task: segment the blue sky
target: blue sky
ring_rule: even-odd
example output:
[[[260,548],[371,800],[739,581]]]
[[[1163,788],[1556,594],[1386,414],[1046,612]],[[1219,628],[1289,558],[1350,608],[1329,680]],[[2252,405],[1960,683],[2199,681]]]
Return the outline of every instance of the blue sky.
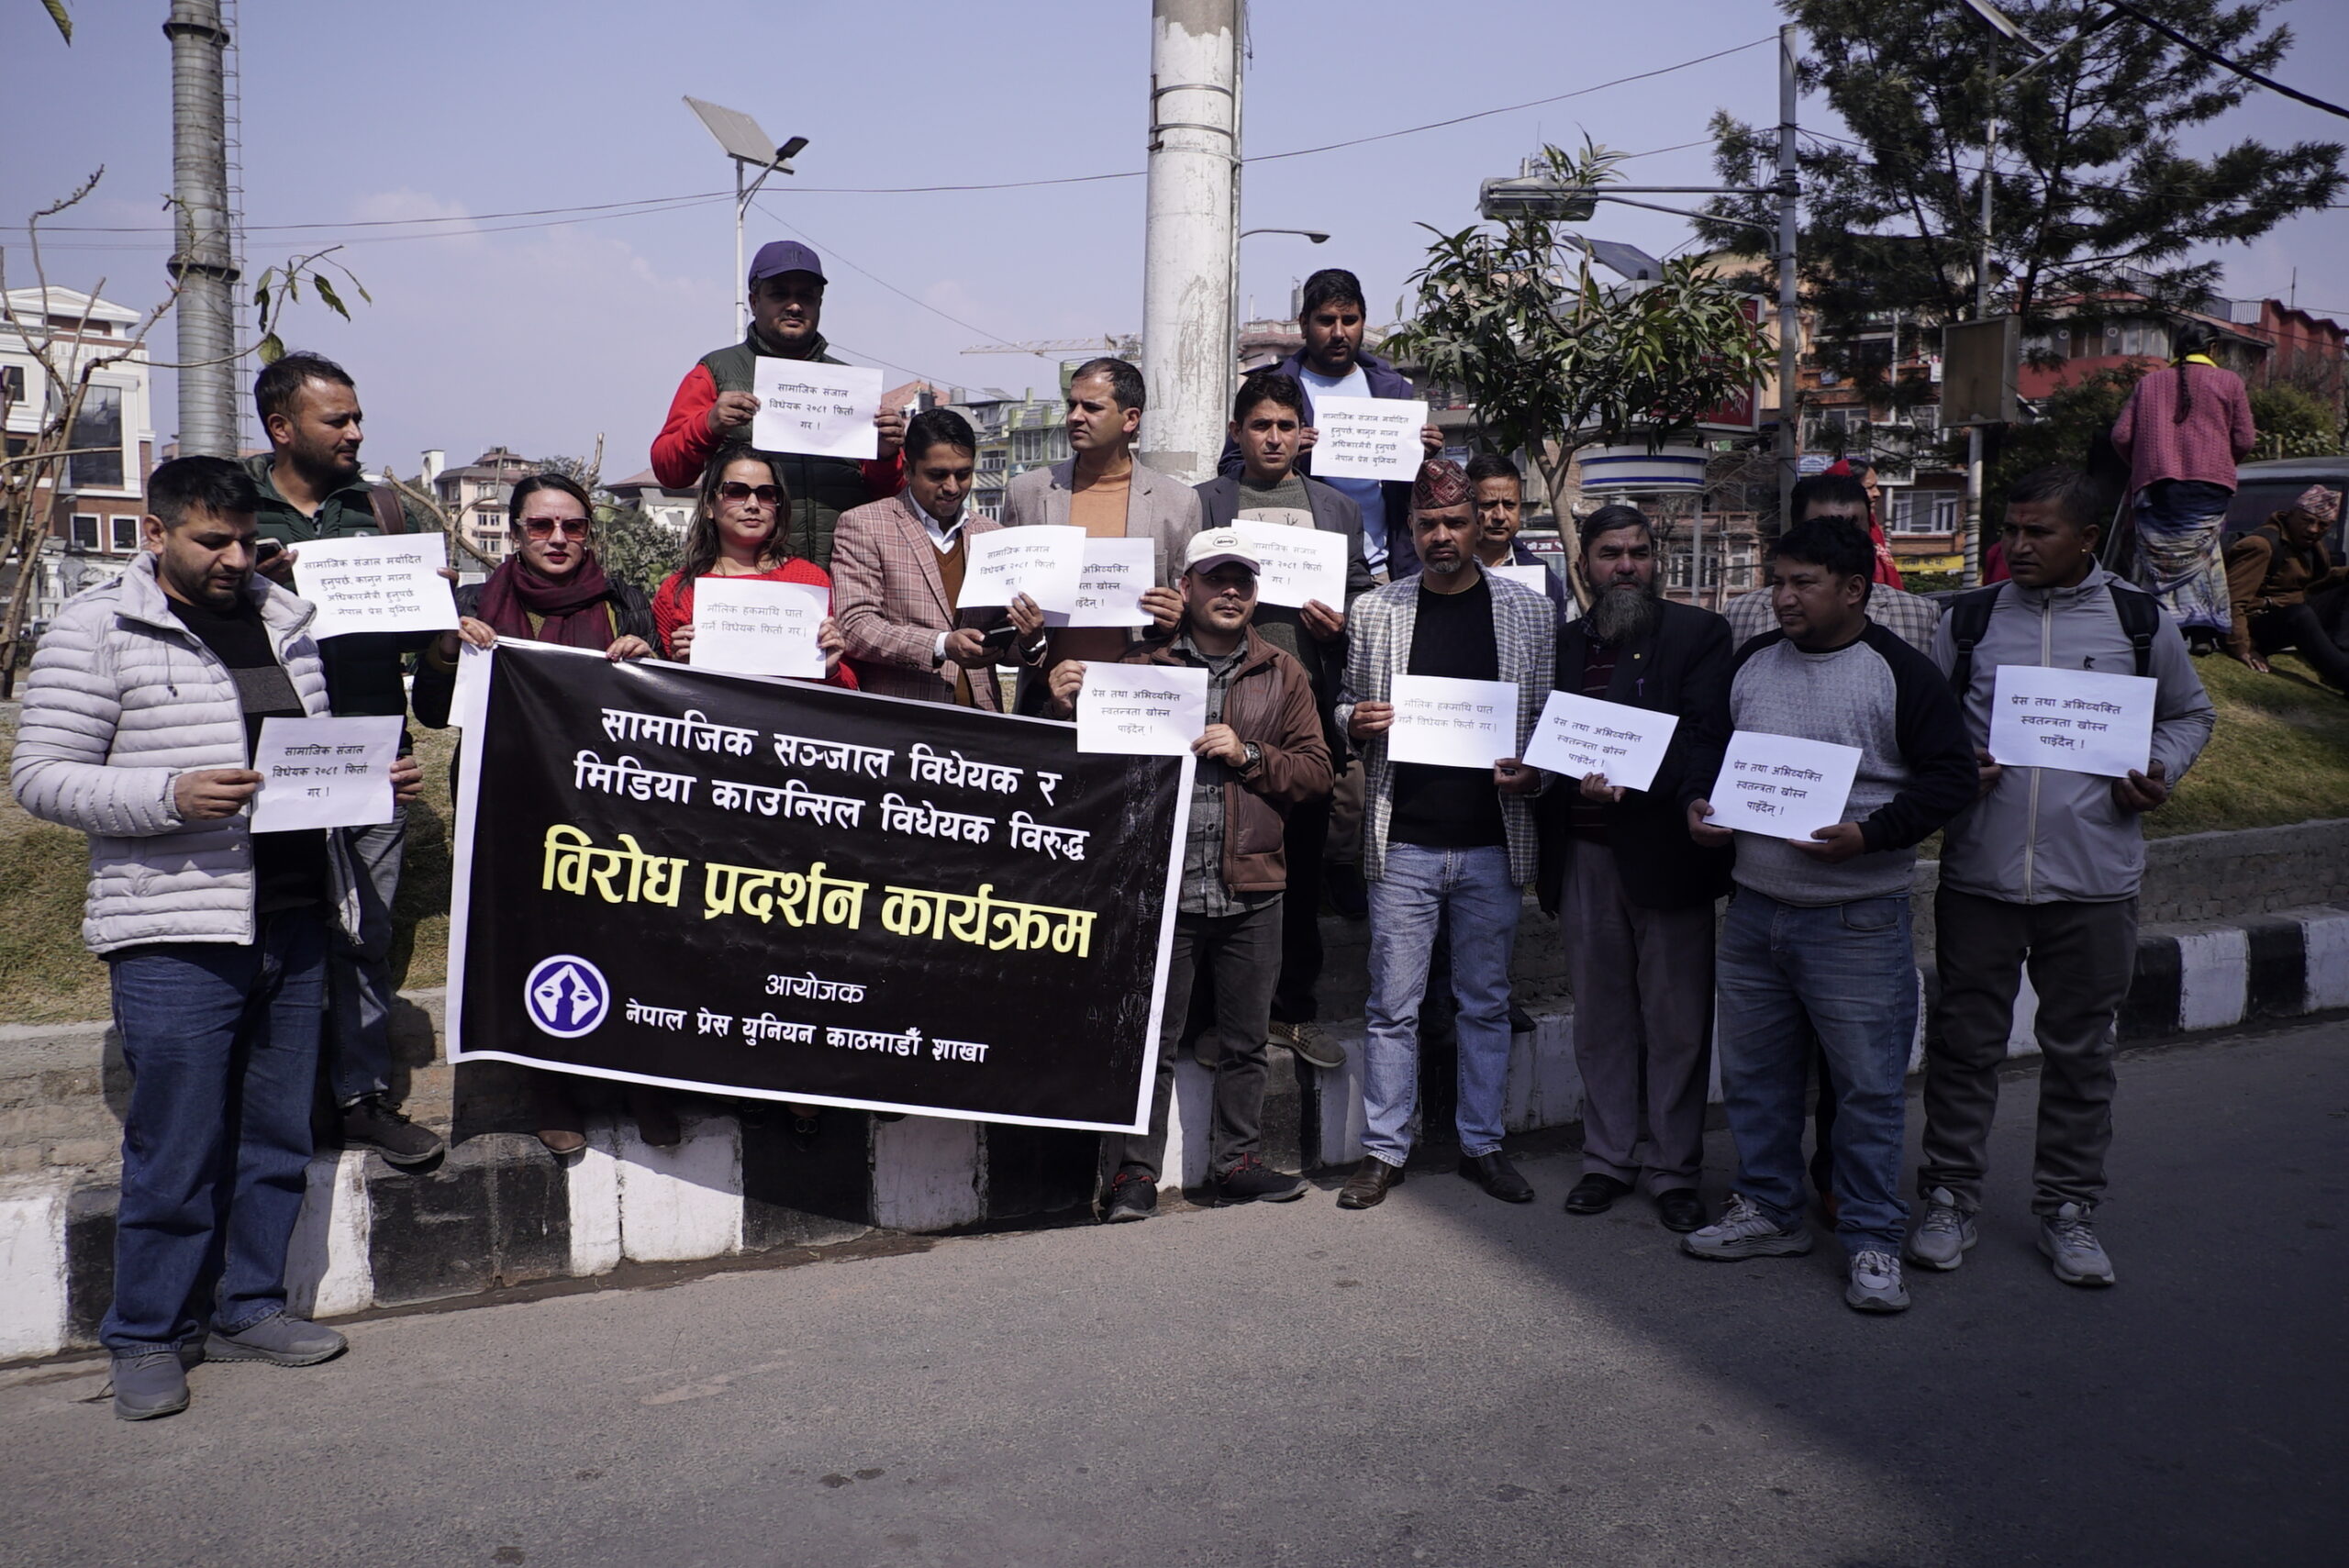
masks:
[[[429,446],[463,462],[486,445],[584,455],[603,433],[607,477],[639,470],[680,374],[732,333],[730,199],[596,222],[486,218],[430,236],[351,225],[691,195],[731,187],[730,166],[679,99],[685,93],[750,111],[776,139],[806,134],[812,144],[751,216],[750,242],[797,234],[831,263],[825,327],[844,357],[963,384],[1050,385],[1053,361],[960,352],[983,340],[1070,337],[1139,328],[1144,183],[1138,178],[1041,189],[912,195],[846,194],[847,189],[977,183],[1141,169],[1150,35],[1147,4],[704,4],[689,7],[615,0],[328,6],[241,0],[243,183],[251,268],[335,239],[374,298],[349,325],[306,303],[285,334],[351,368],[368,410],[368,460],[412,473]],[[1384,317],[1423,247],[1420,221],[1455,228],[1473,221],[1477,180],[1509,172],[1545,139],[1657,152],[1629,166],[1639,183],[1709,183],[1704,126],[1713,108],[1775,121],[1774,6],[1762,0],[1664,0],[1642,6],[1537,0],[1359,1],[1342,6],[1258,4],[1252,16],[1244,135],[1252,157],[1364,136],[1581,87],[1753,41],[1759,46],[1646,82],[1341,152],[1255,163],[1244,174],[1244,223],[1330,230],[1328,245],[1268,235],[1243,245],[1242,305],[1281,315],[1292,282],[1323,263],[1354,268]],[[168,52],[161,0],[79,0],[77,42],[61,46],[35,0],[0,4],[0,57],[11,61],[0,221],[14,224],[103,162],[104,184],[72,217],[86,226],[156,226],[170,182]],[[2284,294],[2297,265],[2299,302],[2349,320],[2349,211],[2299,218],[2254,246],[2221,251],[2231,295]],[[166,247],[146,234],[57,235],[49,276],[137,306],[160,296]],[[2333,0],[2292,0],[2279,11],[2299,36],[2281,78],[2338,100],[2338,73],[2319,65],[2349,58],[2349,8]],[[2349,125],[2271,95],[2259,94],[2201,140],[2342,139]],[[1615,208],[1593,232],[1664,253],[1688,238],[1679,219]],[[29,282],[20,245],[10,245],[10,284]],[[156,406],[161,435],[174,423],[167,388]],[[1822,104],[1806,99],[1805,120],[1830,128]]]

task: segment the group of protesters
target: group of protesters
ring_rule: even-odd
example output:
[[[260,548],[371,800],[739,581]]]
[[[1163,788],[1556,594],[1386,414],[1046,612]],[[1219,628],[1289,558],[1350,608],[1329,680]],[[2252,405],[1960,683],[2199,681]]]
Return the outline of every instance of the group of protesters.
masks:
[[[1526,584],[1522,480],[1505,456],[1452,462],[1431,425],[1413,484],[1312,478],[1316,396],[1409,397],[1409,382],[1364,346],[1364,291],[1335,268],[1305,284],[1299,351],[1240,385],[1218,476],[1194,487],[1136,459],[1145,382],[1116,358],[1076,366],[1065,391],[1071,458],[1015,478],[996,520],[971,506],[978,439],[952,409],[879,413],[873,461],[769,453],[750,445],[759,358],[827,359],[820,259],[789,241],[757,253],[748,335],[688,373],[652,450],[663,485],[698,488],[681,568],[649,596],[603,568],[589,492],[560,473],[526,478],[509,497],[510,555],[457,596],[458,632],[312,639],[288,569],[306,541],[436,526],[361,475],[362,408],[351,376],[316,355],[282,357],[256,384],[267,455],[167,462],[150,478],[146,555],[62,608],[36,654],[11,778],[27,810],[91,836],[87,941],[108,963],[129,1074],[114,1303],[101,1329],[126,1419],[184,1408],[187,1364],[206,1357],[306,1365],[340,1352],[343,1337],[286,1309],[285,1251],[303,1195],[321,1059],[343,1143],[417,1168],[444,1151],[391,1096],[388,957],[403,827],[250,834],[249,747],[267,717],[374,714],[447,724],[463,644],[524,639],[690,662],[696,580],[763,576],[830,591],[820,639],[828,683],[928,703],[1070,718],[1094,662],[1183,665],[1207,672],[1150,1125],[1106,1151],[1100,1218],[1139,1221],[1158,1206],[1174,1058],[1186,1046],[1213,1076],[1208,1188],[1219,1203],[1297,1199],[1308,1184],[1264,1162],[1261,1122],[1272,1046],[1335,1070],[1347,1051],[1315,1018],[1322,898],[1368,917],[1362,1160],[1336,1194],[1341,1208],[1374,1209],[1403,1181],[1419,1136],[1421,1010],[1439,951],[1456,1007],[1458,1172],[1501,1202],[1536,1196],[1504,1151],[1513,952],[1526,894],[1555,916],[1574,997],[1585,1147],[1565,1211],[1595,1216],[1642,1192],[1693,1258],[1734,1260],[1809,1252],[1814,1199],[1849,1257],[1845,1301],[1865,1312],[1907,1308],[1903,1267],[1958,1269],[1981,1221],[1990,1129],[2021,979],[2031,976],[2043,1063],[2032,1212],[2057,1278],[2089,1286],[2115,1278],[2094,1227],[2112,1126],[2114,1023],[2134,965],[2142,815],[2161,806],[2209,738],[2214,715],[2171,617],[2096,560],[2106,508],[2084,474],[2050,469],[2011,487],[2000,538],[2009,580],[1942,606],[1879,584],[1866,488],[1842,473],[1805,479],[1768,558],[1768,586],[1717,613],[1664,595],[1654,521],[1622,504],[1580,517],[1569,574]],[[2136,673],[2159,684],[2151,762],[2121,780],[2009,765],[1987,751],[1990,694],[2002,665]],[[1152,542],[1143,628],[1053,628],[1034,602],[957,609],[973,537],[1038,523]],[[1708,793],[1738,729],[1855,747],[1862,756],[1842,820],[1798,842],[1713,827]],[[1522,756],[1553,690],[1673,716],[1669,751],[1646,789],[1542,773]],[[1486,772],[1393,760],[1397,679],[1408,675],[1515,684],[1514,749]],[[1918,1222],[1901,1195],[1906,1074],[1920,1029],[1909,888],[1918,844],[1943,834]],[[1260,562],[1239,522],[1315,528],[1344,539],[1343,603],[1260,604]],[[1715,1054],[1738,1168],[1724,1208],[1701,1195],[1705,1112]],[[579,1107],[546,1073],[536,1128],[557,1156],[584,1146]],[[678,1140],[676,1107],[646,1088],[628,1106],[648,1143]],[[393,782],[403,806],[422,786],[406,746]]]

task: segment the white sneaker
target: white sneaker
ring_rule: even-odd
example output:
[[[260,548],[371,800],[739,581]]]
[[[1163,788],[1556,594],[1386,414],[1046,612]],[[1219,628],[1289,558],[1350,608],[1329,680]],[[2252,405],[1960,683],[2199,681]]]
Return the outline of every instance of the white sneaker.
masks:
[[[2116,1283],[2113,1266],[2092,1229],[2093,1206],[2065,1202],[2052,1215],[2041,1218],[2040,1249],[2051,1261],[2055,1276],[2065,1284],[2091,1287],[2108,1287]]]
[[[1870,1250],[1858,1252],[1852,1259],[1845,1300],[1855,1310],[1873,1313],[1896,1313],[1909,1309],[1911,1298],[1904,1286],[1900,1261],[1888,1252]]]
[[[1742,1195],[1733,1193],[1720,1220],[1682,1237],[1682,1249],[1691,1256],[1717,1261],[1735,1261],[1752,1257],[1800,1255],[1809,1252],[1814,1241],[1807,1227],[1798,1219],[1792,1227],[1780,1228]]]
[[[1957,1207],[1953,1193],[1943,1187],[1935,1187],[1927,1194],[1927,1212],[1916,1231],[1908,1240],[1903,1251],[1908,1262],[1933,1272],[1952,1272],[1962,1266],[1965,1251],[1974,1247],[1978,1240],[1976,1217]]]

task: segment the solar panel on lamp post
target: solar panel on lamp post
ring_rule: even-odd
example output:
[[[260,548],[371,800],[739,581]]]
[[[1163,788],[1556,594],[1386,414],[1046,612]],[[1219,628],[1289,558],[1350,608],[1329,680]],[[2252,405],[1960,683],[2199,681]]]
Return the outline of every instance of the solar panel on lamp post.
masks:
[[[747,206],[773,172],[795,173],[789,161],[808,145],[809,139],[796,135],[779,146],[772,143],[754,119],[747,114],[685,95],[684,100],[733,162],[735,170],[734,239],[734,275],[736,289],[736,332],[747,335],[749,319],[748,286],[744,257],[743,230]],[[758,171],[756,178],[746,183],[747,171],[754,167]]]

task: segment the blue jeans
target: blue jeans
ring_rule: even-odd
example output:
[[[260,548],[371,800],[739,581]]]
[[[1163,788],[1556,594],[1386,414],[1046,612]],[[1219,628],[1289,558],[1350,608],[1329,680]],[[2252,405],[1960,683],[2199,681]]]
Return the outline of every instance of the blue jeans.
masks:
[[[150,944],[110,954],[113,1014],[131,1076],[117,1233],[115,1296],[99,1335],[107,1350],[121,1354],[176,1345],[211,1325],[237,1332],[283,1310],[285,1254],[301,1207],[312,1146],[311,1112],[326,989],[326,916],[315,907],[263,916],[256,943]],[[217,1296],[207,1308],[204,1297],[217,1281]]]
[[[1805,1173],[1801,1145],[1813,1034],[1824,1057],[1836,1108],[1831,1135],[1839,1236],[1849,1251],[1897,1251],[1909,1210],[1898,1194],[1905,1121],[1905,1074],[1919,1019],[1909,901],[1904,895],[1817,906],[1790,906],[1740,886],[1728,910],[1718,949],[1719,1049],[1726,1114],[1740,1157],[1736,1189],[1783,1228],[1802,1219]]]
[[[1365,1150],[1372,1157],[1398,1167],[1408,1161],[1419,1073],[1418,1022],[1440,921],[1448,918],[1458,1048],[1457,1129],[1464,1157],[1496,1152],[1501,1145],[1509,1050],[1510,962],[1522,895],[1510,879],[1507,849],[1436,850],[1408,844],[1388,845],[1383,877],[1369,884],[1369,994],[1366,1009]]]

